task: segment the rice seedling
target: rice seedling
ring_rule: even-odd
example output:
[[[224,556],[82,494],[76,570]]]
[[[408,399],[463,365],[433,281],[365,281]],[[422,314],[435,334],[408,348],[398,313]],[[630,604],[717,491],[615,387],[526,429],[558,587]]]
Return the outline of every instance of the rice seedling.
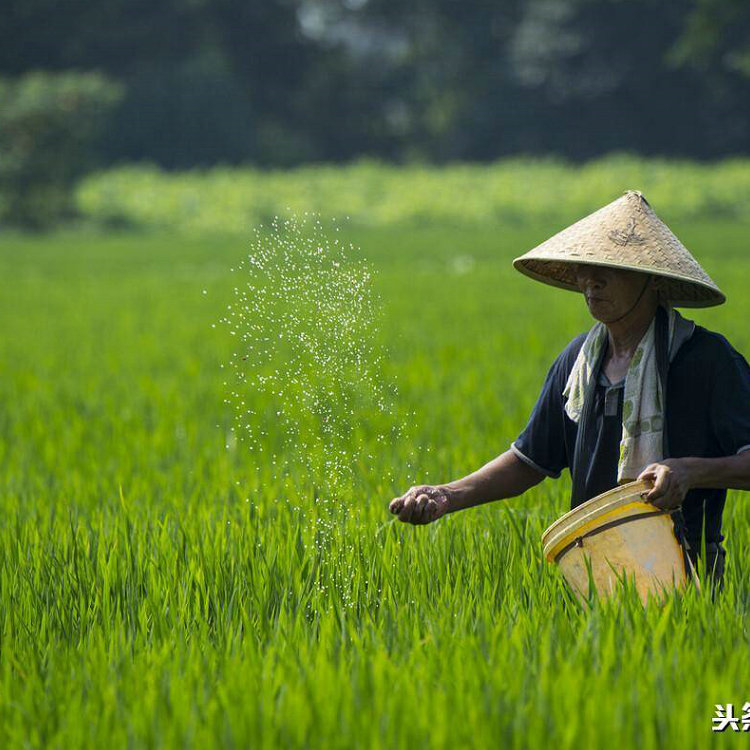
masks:
[[[461,477],[506,448],[522,428],[550,363],[561,347],[590,323],[578,297],[532,284],[510,269],[510,259],[555,229],[547,224],[342,228],[339,239],[370,264],[381,324],[371,331],[373,352],[384,351],[378,377],[399,387],[391,412],[367,408],[350,457],[350,477],[330,498],[324,535],[310,466],[293,460],[284,474],[255,456],[246,442],[228,440],[237,415],[225,401],[226,364],[238,350],[237,339],[212,323],[225,316],[239,278],[228,270],[248,255],[245,238],[73,233],[43,238],[6,235],[0,245],[0,269],[7,285],[0,299],[0,399],[0,747],[487,747],[701,747],[722,737],[711,730],[716,704],[750,702],[747,564],[750,530],[747,498],[732,492],[724,518],[729,556],[725,591],[715,600],[691,588],[645,609],[627,586],[618,599],[581,607],[542,556],[540,534],[567,507],[568,480],[546,481],[521,498],[446,517],[429,527],[406,527],[388,517],[387,502],[413,483]],[[695,312],[696,321],[724,333],[741,352],[750,353],[745,230],[740,223],[686,220],[674,228],[729,296],[727,307]],[[264,434],[264,449],[282,458],[291,450],[284,433]]]

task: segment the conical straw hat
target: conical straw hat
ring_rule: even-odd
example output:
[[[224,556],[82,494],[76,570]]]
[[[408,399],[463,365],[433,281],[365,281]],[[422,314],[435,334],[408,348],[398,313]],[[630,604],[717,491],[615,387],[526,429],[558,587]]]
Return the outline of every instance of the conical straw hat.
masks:
[[[663,277],[663,299],[676,306],[687,307],[706,307],[724,303],[725,296],[680,241],[656,215],[639,191],[627,191],[623,196],[568,227],[512,262],[514,267],[530,277],[551,285],[579,292],[575,279],[575,264],[583,263],[644,272]]]

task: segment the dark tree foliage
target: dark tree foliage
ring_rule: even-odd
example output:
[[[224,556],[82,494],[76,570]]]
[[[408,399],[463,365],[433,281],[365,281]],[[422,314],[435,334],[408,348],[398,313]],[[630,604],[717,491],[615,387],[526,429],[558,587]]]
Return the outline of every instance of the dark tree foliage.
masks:
[[[672,58],[677,63],[703,71],[713,68],[719,72],[736,73],[750,77],[750,4],[745,0],[694,0],[685,18],[682,34],[672,54]]]
[[[410,99],[415,140],[424,145],[429,158],[489,159],[516,153],[554,153],[578,160],[617,149],[643,153],[708,157],[746,151],[750,145],[750,80],[739,71],[696,70],[688,51],[690,19],[698,12],[688,0],[665,3],[655,0],[532,0],[491,5],[480,0],[438,0],[429,3],[412,0],[404,6],[395,0],[370,0],[365,11],[395,30],[399,26],[409,37],[412,56],[407,62],[409,84],[402,90]],[[750,19],[744,17],[741,24],[747,33]]]
[[[196,53],[205,35],[200,12],[200,0],[43,0],[4,0],[0,30],[0,71],[5,74],[18,74],[34,69],[58,70],[87,68],[123,75],[131,74],[144,64],[185,59]]]
[[[71,189],[76,179],[87,169],[97,164],[91,147],[97,133],[121,94],[119,87],[99,74],[32,73],[9,79],[0,78],[0,224],[11,223],[29,228],[44,228],[73,213]]]
[[[175,169],[218,162],[287,165],[310,161],[338,161],[367,156],[398,160],[487,160],[514,154],[555,154],[581,160],[614,150],[707,158],[750,151],[750,2],[741,0],[383,0],[6,0],[0,30],[0,74],[14,75],[33,70],[98,70],[123,83],[126,93],[97,148],[105,161],[150,160]]]
[[[527,3],[527,12],[516,34],[515,65],[521,84],[534,91],[557,126],[549,132],[551,149],[579,159],[590,155],[593,147],[598,153],[625,148],[645,154],[664,154],[712,157],[748,148],[750,80],[741,75],[726,73],[719,82],[711,75],[703,75],[679,60],[675,52],[691,4],[677,0],[666,4],[657,0],[578,0],[564,6],[545,0]]]

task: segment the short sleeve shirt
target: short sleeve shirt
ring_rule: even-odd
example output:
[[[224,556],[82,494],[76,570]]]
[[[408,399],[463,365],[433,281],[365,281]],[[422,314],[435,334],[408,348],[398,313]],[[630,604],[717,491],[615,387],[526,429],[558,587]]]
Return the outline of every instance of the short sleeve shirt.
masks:
[[[750,449],[750,366],[723,336],[696,325],[693,335],[679,349],[669,367],[667,379],[666,418],[670,457],[718,457],[731,455]],[[587,335],[583,334],[570,342],[553,363],[525,429],[511,447],[521,459],[546,475],[557,478],[565,468],[573,468],[578,425],[567,417],[563,393],[569,374]],[[599,371],[595,391],[594,416],[596,428],[590,431],[589,444],[581,448],[589,459],[583,462],[585,501],[616,486],[622,423],[623,383],[611,384]],[[700,549],[701,530],[705,521],[706,543],[722,541],[721,519],[726,497],[726,489],[694,489],[688,493],[682,506],[690,545]]]

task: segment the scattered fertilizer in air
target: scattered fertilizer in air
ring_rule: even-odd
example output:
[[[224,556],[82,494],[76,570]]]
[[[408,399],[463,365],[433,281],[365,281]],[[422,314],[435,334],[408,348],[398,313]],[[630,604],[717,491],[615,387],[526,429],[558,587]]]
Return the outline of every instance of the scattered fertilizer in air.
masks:
[[[377,342],[379,301],[372,287],[373,277],[369,264],[355,258],[356,248],[339,240],[336,223],[327,232],[317,217],[299,219],[275,219],[268,228],[257,229],[248,257],[233,270],[237,276],[233,302],[221,320],[239,343],[226,368],[230,371],[227,400],[235,415],[230,441],[237,439],[256,458],[256,467],[270,479],[291,478],[299,489],[315,495],[316,503],[351,494],[358,472],[366,472],[374,459],[373,446],[383,446],[401,431],[392,415],[396,388],[386,383],[381,372],[385,353]]]

